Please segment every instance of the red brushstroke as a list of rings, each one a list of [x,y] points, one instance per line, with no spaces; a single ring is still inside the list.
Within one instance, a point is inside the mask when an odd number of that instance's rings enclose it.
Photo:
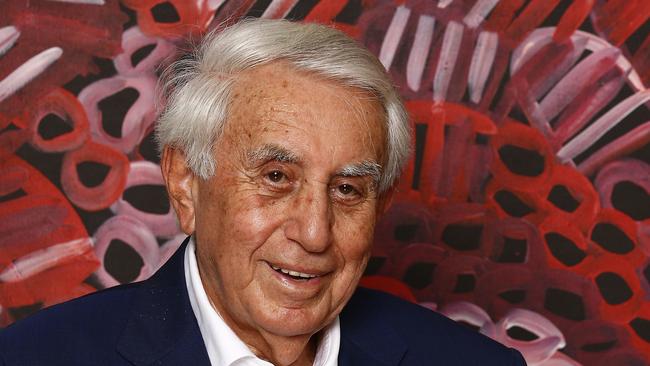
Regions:
[[[63,51],[61,58],[49,67],[46,71],[6,100],[0,103],[0,112],[10,118],[17,116],[35,101],[48,94],[51,90],[68,82],[76,76],[98,71],[93,61],[93,57],[111,57],[119,53],[122,25],[128,18],[120,11],[118,0],[107,0],[103,6],[85,5],[46,1],[38,2],[23,0],[3,2],[0,6],[0,24],[15,26],[21,34],[14,46],[3,55],[0,64],[0,79],[4,78],[19,66],[38,53],[51,47],[60,47]]]
[[[129,162],[126,156],[120,152],[108,146],[92,142],[88,142],[82,147],[76,150],[70,151],[65,154],[61,170],[61,185],[68,198],[76,205],[88,211],[93,211],[106,208],[118,199],[124,189],[128,172]],[[77,165],[83,162],[95,162],[109,166],[110,170],[102,182],[98,185],[94,187],[89,187],[83,184],[80,179],[78,174]]]
[[[31,144],[36,148],[45,152],[63,152],[80,147],[89,137],[89,126],[85,111],[75,96],[63,89],[55,89],[50,93],[39,100],[35,108],[30,110],[29,117],[30,128],[32,132]],[[49,114],[55,114],[74,127],[72,131],[46,140],[39,134],[38,130],[43,118]]]
[[[0,194],[4,195],[21,190],[24,196],[0,202],[0,272],[13,261],[34,251],[71,240],[89,237],[78,215],[58,189],[38,171],[22,160],[12,157],[0,162]],[[96,269],[99,263],[90,248],[84,253],[70,258],[45,271],[17,282],[0,283],[0,304],[4,309],[41,303],[52,304],[75,297],[79,294],[77,290],[85,279]],[[13,320],[5,313],[0,326],[6,325]]]

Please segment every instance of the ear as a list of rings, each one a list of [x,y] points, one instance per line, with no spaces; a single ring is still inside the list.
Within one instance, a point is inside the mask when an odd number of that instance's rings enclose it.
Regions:
[[[161,162],[161,168],[163,177],[170,200],[170,202],[177,215],[181,229],[185,234],[189,235],[193,234],[195,227],[195,209],[193,197],[193,185],[196,178],[194,174],[187,165],[184,153],[178,149],[166,146],[163,151]]]

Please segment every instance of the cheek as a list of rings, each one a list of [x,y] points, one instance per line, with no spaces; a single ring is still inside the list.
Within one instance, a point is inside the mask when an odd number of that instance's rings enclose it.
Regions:
[[[286,198],[272,198],[260,195],[255,190],[239,195],[239,199],[235,198],[237,207],[232,211],[237,214],[237,218],[242,224],[247,226],[252,234],[265,232],[277,228],[286,217],[289,211],[290,199]]]
[[[375,214],[368,214],[354,220],[343,220],[344,224],[334,228],[335,232],[339,232],[340,237],[336,241],[341,244],[338,247],[340,254],[347,265],[352,267],[346,270],[355,270],[362,271],[365,263],[370,255],[373,241]]]
[[[345,230],[339,230],[342,228],[334,228],[339,235],[336,241],[336,251],[342,267],[335,280],[331,289],[331,307],[340,310],[351,296],[356,288],[363,273],[371,251],[373,239],[374,225],[374,218],[362,221],[366,224],[354,225],[350,223],[345,226]]]
[[[254,195],[248,194],[237,194],[236,192],[228,195],[229,199],[223,201],[224,207],[212,214],[222,215],[221,224],[220,235],[223,240],[235,243],[227,248],[232,256],[248,256],[252,257],[257,249],[265,244],[271,236],[281,225],[282,219],[282,212],[286,212],[286,210],[279,209],[281,205],[270,205]]]

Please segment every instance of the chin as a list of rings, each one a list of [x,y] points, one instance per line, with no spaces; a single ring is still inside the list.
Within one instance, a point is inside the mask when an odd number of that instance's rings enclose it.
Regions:
[[[268,332],[277,335],[285,337],[291,337],[305,335],[313,335],[332,321],[336,315],[324,314],[314,309],[293,309],[281,308],[262,315],[259,319],[258,324]]]

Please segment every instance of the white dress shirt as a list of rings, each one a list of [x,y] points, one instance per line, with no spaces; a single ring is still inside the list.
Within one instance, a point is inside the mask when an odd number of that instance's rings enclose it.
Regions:
[[[184,254],[186,284],[192,309],[197,320],[204,343],[212,366],[273,366],[270,362],[258,358],[234,332],[226,323],[210,302],[201,281],[195,253],[195,245],[191,237]],[[340,344],[340,325],[338,316],[332,323],[323,329],[323,335],[318,346],[313,366],[337,366],[337,362]]]

